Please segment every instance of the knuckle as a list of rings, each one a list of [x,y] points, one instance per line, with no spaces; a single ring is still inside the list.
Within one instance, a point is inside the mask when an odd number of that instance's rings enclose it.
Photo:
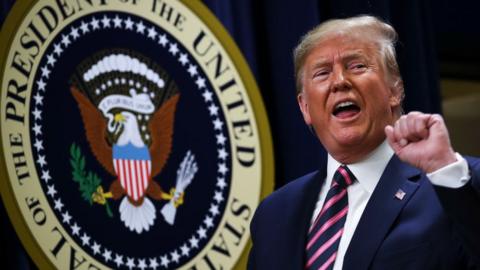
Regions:
[[[436,120],[443,122],[443,117],[439,114],[433,114],[432,117]]]

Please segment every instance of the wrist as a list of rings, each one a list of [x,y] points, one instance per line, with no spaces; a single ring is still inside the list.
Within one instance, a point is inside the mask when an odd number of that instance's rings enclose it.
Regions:
[[[429,165],[424,171],[427,173],[431,173],[436,171],[447,166],[456,162],[457,162],[457,158],[455,152],[451,149],[450,149],[447,154],[440,154],[434,157],[431,161]]]

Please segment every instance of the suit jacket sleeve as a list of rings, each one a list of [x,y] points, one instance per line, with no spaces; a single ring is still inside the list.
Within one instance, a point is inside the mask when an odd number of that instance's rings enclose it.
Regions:
[[[255,244],[253,243],[252,247],[250,250],[247,266],[247,270],[254,270],[256,269],[255,264],[256,260],[255,251]],[[255,222],[255,218],[254,218],[251,223],[250,228],[252,242],[255,241],[254,233],[256,235],[254,227]]]
[[[435,186],[436,192],[445,211],[454,223],[467,251],[472,259],[471,263],[473,264],[480,265],[480,159],[475,159],[467,157],[467,161],[469,165],[469,169],[471,174],[471,180],[463,187],[456,189]]]

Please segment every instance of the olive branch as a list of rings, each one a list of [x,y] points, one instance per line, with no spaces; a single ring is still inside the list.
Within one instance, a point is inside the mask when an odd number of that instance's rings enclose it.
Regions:
[[[101,179],[98,175],[91,171],[86,172],[85,167],[85,158],[82,154],[79,146],[72,142],[70,149],[70,157],[71,155],[70,163],[72,167],[72,174],[73,180],[79,184],[79,189],[82,193],[82,197],[91,205],[93,205],[93,201],[92,194],[97,191],[97,187],[99,187],[101,183]],[[105,201],[105,206],[107,213],[109,217],[114,217],[107,201]]]

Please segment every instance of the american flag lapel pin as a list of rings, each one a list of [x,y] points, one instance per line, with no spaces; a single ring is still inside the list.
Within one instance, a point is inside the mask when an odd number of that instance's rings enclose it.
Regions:
[[[395,198],[397,198],[399,200],[403,200],[403,198],[404,198],[406,194],[402,189],[398,189],[396,193],[395,194]]]

